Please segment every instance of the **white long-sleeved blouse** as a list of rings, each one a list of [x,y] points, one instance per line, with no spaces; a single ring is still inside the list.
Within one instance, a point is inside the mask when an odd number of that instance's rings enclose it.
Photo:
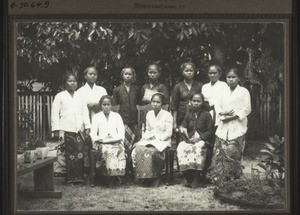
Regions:
[[[90,135],[93,142],[94,142],[100,139],[104,139],[108,136],[110,136],[115,139],[120,139],[124,142],[125,134],[125,130],[122,118],[121,117],[118,113],[110,111],[108,118],[106,118],[106,117],[102,111],[94,115],[92,122],[92,123]]]
[[[82,131],[85,129],[89,129],[90,127],[89,113],[86,105],[82,101],[79,97],[78,93],[75,90],[73,97],[71,96],[69,92],[65,90],[57,94],[54,99],[52,105],[51,115],[51,119],[52,131],[63,130],[61,131],[74,132]]]
[[[202,93],[204,96],[205,101],[209,102],[210,106],[214,105],[215,111],[216,116],[215,125],[218,126],[220,119],[219,112],[220,114],[220,105],[222,98],[223,92],[227,90],[228,88],[228,84],[222,81],[218,81],[213,85],[212,86],[211,82],[203,85],[202,89]],[[213,111],[210,112],[212,116],[213,118]]]
[[[247,117],[251,112],[251,100],[249,91],[245,88],[238,85],[232,93],[230,88],[224,91],[221,102],[221,106],[220,106],[222,111],[227,111],[234,110],[234,114],[238,116],[238,118],[225,123],[221,121],[220,122],[216,132],[216,135],[220,138],[226,140],[232,140],[236,138],[244,135],[247,131]]]
[[[98,103],[100,100],[102,96],[107,95],[107,93],[106,89],[102,87],[95,84],[94,84],[92,88],[86,82],[86,84],[77,90],[81,100],[87,105],[91,103]],[[95,114],[95,113],[92,109],[90,112],[90,117],[91,121],[92,119]]]
[[[159,139],[164,142],[170,146],[172,133],[173,123],[173,118],[171,114],[167,111],[161,109],[157,116],[155,116],[154,110],[149,111],[146,116],[146,129],[145,134],[144,132],[142,136],[146,139],[155,136],[156,139]]]

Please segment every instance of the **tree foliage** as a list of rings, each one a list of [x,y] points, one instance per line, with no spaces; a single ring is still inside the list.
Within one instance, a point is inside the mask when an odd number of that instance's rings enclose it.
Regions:
[[[207,83],[207,66],[212,63],[218,63],[225,69],[232,66],[237,66],[244,70],[244,81],[260,84],[265,83],[264,80],[273,80],[280,81],[278,77],[281,70],[274,73],[271,66],[264,64],[264,58],[268,58],[270,63],[276,62],[279,67],[283,65],[283,28],[282,24],[268,23],[212,23],[190,22],[148,22],[137,21],[133,22],[44,22],[18,23],[17,42],[17,56],[18,80],[22,81],[35,80],[43,82],[54,91],[58,90],[61,84],[61,77],[66,70],[71,70],[77,73],[82,83],[82,73],[85,68],[92,65],[96,66],[99,72],[99,84],[104,86],[110,93],[115,86],[120,84],[120,72],[123,66],[129,65],[135,68],[137,72],[137,83],[142,84],[147,80],[146,71],[147,64],[152,61],[159,62],[162,67],[162,82],[171,87],[182,78],[179,72],[180,64],[187,60],[194,62],[197,68],[196,79]]]

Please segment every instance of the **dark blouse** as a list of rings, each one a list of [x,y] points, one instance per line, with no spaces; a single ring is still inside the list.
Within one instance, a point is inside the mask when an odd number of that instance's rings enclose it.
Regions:
[[[186,114],[187,110],[187,106],[189,102],[190,97],[193,93],[197,91],[201,92],[202,86],[203,84],[197,81],[193,80],[191,88],[191,90],[189,91],[186,85],[183,81],[175,85],[172,92],[170,109],[173,111],[177,111],[177,124],[180,126]]]
[[[113,92],[113,104],[116,105],[120,105],[119,113],[121,116],[123,120],[124,124],[136,124],[138,120],[138,113],[136,107],[137,104],[139,104],[140,98],[140,88],[135,85],[131,85],[130,88],[129,93],[126,89],[124,84],[123,84],[118,87],[115,88]]]
[[[164,84],[160,83],[157,84],[152,86],[152,88],[151,88],[149,83],[147,83],[143,85],[141,89],[141,99],[143,99],[146,89],[148,89],[159,92],[164,94],[165,100],[164,104],[169,104],[170,102],[170,96],[169,92],[167,88]],[[142,104],[145,105],[151,103],[148,101],[142,101]]]
[[[203,141],[206,141],[210,143],[213,143],[214,131],[214,126],[211,115],[208,111],[204,110],[200,110],[197,114],[197,119],[194,111],[189,111],[184,118],[183,123],[182,121],[182,126],[187,129],[188,134],[190,139],[194,134],[197,131]]]

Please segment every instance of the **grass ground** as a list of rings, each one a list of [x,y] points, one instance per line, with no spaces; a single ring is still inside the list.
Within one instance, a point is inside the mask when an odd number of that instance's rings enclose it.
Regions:
[[[213,184],[204,188],[191,189],[182,186],[182,175],[178,172],[175,176],[174,185],[170,186],[162,185],[156,188],[152,188],[142,187],[138,185],[123,185],[117,188],[110,188],[100,185],[93,187],[86,185],[64,185],[64,178],[55,177],[55,190],[62,191],[62,199],[34,198],[30,198],[26,196],[17,195],[17,206],[18,210],[49,211],[225,211],[248,210],[237,206],[231,205],[223,203],[214,197],[213,192]],[[245,167],[244,174],[250,174],[251,165],[257,164],[257,155],[262,146],[262,141],[250,141],[246,144],[244,160],[243,163]],[[30,190],[34,188],[32,182],[33,174],[27,174],[18,178],[18,190]]]

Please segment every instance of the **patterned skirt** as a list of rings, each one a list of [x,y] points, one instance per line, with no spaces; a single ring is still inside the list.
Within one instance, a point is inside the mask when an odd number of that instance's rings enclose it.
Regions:
[[[128,152],[132,150],[133,143],[135,139],[136,135],[135,134],[136,129],[137,129],[135,124],[129,125],[125,124],[124,126],[125,130],[125,134],[124,145],[126,152],[128,151]]]
[[[58,159],[54,164],[54,176],[58,176],[65,177],[67,183],[79,182],[83,182],[84,178],[84,143],[79,133],[68,132],[64,132],[64,138],[60,142],[56,155]]]
[[[97,173],[102,175],[109,176],[124,176],[125,174],[126,162],[126,156],[124,147],[121,143],[117,142],[118,143],[108,144],[99,144],[97,150],[99,150],[101,155],[100,156],[96,163],[96,169]]]
[[[135,170],[135,177],[139,179],[152,178],[158,178],[161,174],[164,164],[165,157],[165,153],[164,152],[160,152],[154,147],[149,146],[151,147],[140,146],[138,145],[132,152],[132,158],[133,166]]]
[[[242,174],[241,169],[234,167],[238,164],[242,164],[241,163],[243,157],[243,153],[245,145],[245,137],[244,135],[242,136],[237,138],[233,140],[227,141],[229,140],[224,140],[218,137],[216,137],[215,145],[214,147],[212,161],[212,168],[219,165],[224,164],[224,161],[228,161],[225,163],[232,166],[231,170],[236,168],[236,172],[232,175],[239,176]]]
[[[183,141],[181,142],[180,142],[177,148],[177,152],[179,167],[180,171],[193,170],[203,170],[203,169],[205,165],[207,148],[206,149],[204,141],[200,141],[194,144],[187,143]]]

